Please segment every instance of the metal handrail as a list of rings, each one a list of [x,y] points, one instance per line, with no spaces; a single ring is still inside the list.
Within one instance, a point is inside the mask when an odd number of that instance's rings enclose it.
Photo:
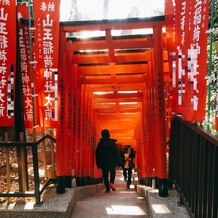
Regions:
[[[37,153],[38,146],[39,144],[47,139],[49,139],[54,143],[56,143],[56,139],[53,137],[49,135],[46,135],[44,136],[35,142],[0,142],[0,147],[8,148],[11,147],[17,147],[15,148],[26,147],[24,148],[30,147],[32,148],[33,166],[33,172],[34,178],[35,190],[32,192],[23,191],[17,192],[0,192],[0,197],[35,197],[36,201],[36,204],[41,204],[40,197],[42,193],[46,188],[49,184],[56,182],[55,179],[49,179],[45,182],[44,186],[40,188],[39,165],[38,167],[38,151]]]
[[[178,193],[179,192],[181,200],[188,210],[191,217],[202,218],[208,218],[212,217],[214,218],[218,216],[218,178],[217,174],[218,170],[218,137],[214,136],[193,123],[185,120],[177,116],[172,120],[170,142],[169,169],[169,179],[175,182]]]

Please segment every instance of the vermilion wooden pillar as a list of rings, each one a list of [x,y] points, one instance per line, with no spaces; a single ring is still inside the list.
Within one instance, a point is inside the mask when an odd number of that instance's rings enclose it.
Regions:
[[[98,125],[98,120],[96,115],[95,114],[94,119],[95,128],[93,136],[94,138],[94,144],[93,142],[94,146],[93,151],[94,156],[95,156],[95,152],[99,138],[100,137],[98,137],[101,130],[100,129]],[[98,178],[101,177],[102,174],[100,169],[99,171],[96,166],[96,162],[95,160],[94,174],[94,178]]]
[[[75,113],[75,124],[76,122],[75,134],[76,142],[75,140],[76,145],[76,149],[75,154],[76,162],[75,173],[76,177],[79,177],[80,175],[80,143],[79,139],[80,133],[80,109],[81,111],[80,104],[80,87],[78,75],[77,70],[78,70],[78,66],[77,65],[75,66],[74,64],[73,68],[75,69],[74,74],[74,84],[73,84],[75,88]]]
[[[91,172],[91,177],[95,178],[94,169],[96,168],[95,161],[95,142],[94,138],[95,134],[95,120],[93,108],[93,102],[91,96],[90,97],[90,117],[91,121],[90,126],[90,137],[91,153],[91,157],[92,157],[91,161],[90,165],[91,163],[91,170],[90,168]]]
[[[72,106],[72,118],[71,123],[72,121],[71,138],[72,145],[71,150],[71,165],[73,171],[76,176],[77,160],[77,140],[78,142],[77,135],[77,104],[78,106],[77,93],[78,82],[77,75],[77,64],[73,64],[70,68],[72,69]]]
[[[75,139],[74,144],[75,142],[75,147],[76,147],[74,152],[75,164],[75,173],[76,177],[79,176],[80,164],[80,159],[79,154],[80,156],[79,149],[79,132],[80,128],[79,123],[80,123],[79,116],[80,111],[79,102],[80,96],[79,98],[80,93],[79,86],[78,66],[79,65],[75,64],[73,66],[73,88],[75,93],[74,104],[74,119],[75,127],[74,131],[75,135]]]
[[[66,125],[65,144],[67,150],[66,155],[66,160],[65,158],[66,163],[66,167],[67,167],[65,176],[68,176],[69,180],[69,185],[67,186],[71,186],[71,182],[70,180],[72,169],[72,155],[71,157],[73,146],[72,135],[73,121],[72,123],[73,115],[73,90],[72,85],[73,81],[72,66],[72,53],[70,52],[66,52],[66,84],[65,82],[66,88],[66,96],[65,101],[66,99],[65,105],[67,117],[66,121]]]
[[[158,26],[153,28],[154,36],[154,53],[153,57],[154,63],[154,85],[156,90],[155,103],[156,103],[155,118],[156,119],[155,126],[156,149],[155,156],[156,164],[155,162],[156,168],[155,166],[156,170],[155,172],[157,177],[163,179],[167,178],[166,159],[166,146],[165,119],[165,111],[164,92],[164,88],[163,67],[163,44],[162,31],[162,27]]]
[[[147,82],[145,85],[143,92],[143,105],[142,109],[143,123],[143,136],[144,144],[143,148],[144,162],[144,172],[143,177],[151,177],[152,175],[152,163],[151,152],[152,146],[150,143],[151,133],[150,135],[150,130],[152,123],[149,122],[150,114],[150,106],[151,98],[149,98],[149,91],[148,76],[146,80]],[[149,74],[151,73],[150,71]]]
[[[147,130],[146,126],[147,124],[146,115],[145,100],[146,102],[145,95],[145,88],[144,86],[143,95],[143,99],[141,113],[141,141],[141,152],[137,155],[140,155],[141,167],[141,176],[142,178],[146,177],[146,173],[147,157],[148,159],[147,152]]]
[[[80,96],[81,96],[80,103],[81,104],[80,109],[81,107],[80,114],[80,135],[79,139],[80,161],[80,169],[81,185],[86,185],[87,183],[86,179],[87,175],[87,156],[86,137],[86,89],[85,85],[81,85],[81,89]]]
[[[83,159],[84,167],[83,165],[84,172],[84,176],[87,180],[88,179],[89,175],[88,171],[89,167],[89,158],[90,160],[89,152],[88,137],[88,104],[88,92],[86,90],[86,85],[84,85],[83,94],[84,92],[83,103],[83,151],[84,149],[83,155]],[[89,181],[85,181],[87,182]]]
[[[66,167],[65,161],[66,153],[66,147],[64,142],[65,136],[65,118],[66,120],[65,113],[65,96],[66,88],[65,90],[66,70],[66,59],[65,48],[64,43],[65,45],[66,37],[65,32],[60,31],[59,55],[59,59],[63,60],[60,62],[59,60],[59,71],[58,69],[59,75],[59,84],[58,88],[59,92],[58,94],[59,102],[58,100],[59,106],[59,115],[57,133],[56,157],[56,173],[58,181],[57,188],[57,193],[61,193],[65,192],[64,175],[65,177]]]
[[[155,126],[155,97],[154,78],[154,73],[152,65],[153,63],[152,61],[148,61],[148,72],[149,72],[147,76],[147,100],[150,99],[147,102],[147,112],[148,134],[148,142],[149,148],[147,152],[148,152],[149,163],[148,176],[149,177],[154,176],[153,170],[155,169],[155,158],[156,149],[155,151],[156,145]]]
[[[88,176],[90,177],[94,176],[92,174],[92,161],[93,157],[92,152],[92,147],[91,134],[91,130],[92,126],[91,125],[92,121],[91,104],[91,99],[90,94],[91,93],[87,92],[88,98],[88,105],[87,110],[88,108],[87,115],[87,121],[88,119],[87,126],[87,145],[89,149],[88,152],[89,152],[88,167]]]
[[[83,176],[82,173],[83,173],[82,170],[82,154],[83,156],[82,151],[82,112],[83,114],[82,109],[82,87],[80,82],[79,80],[78,91],[78,121],[77,126],[78,124],[78,146],[77,151],[78,155],[77,159],[78,157],[78,170],[77,168],[78,177],[82,177]],[[80,81],[80,78],[79,79]]]
[[[144,174],[142,170],[143,170],[143,166],[142,168],[143,162],[143,155],[141,155],[142,151],[142,135],[141,124],[140,124],[137,129],[137,148],[136,152],[137,158],[137,162],[138,174],[139,178],[143,178],[143,174]]]

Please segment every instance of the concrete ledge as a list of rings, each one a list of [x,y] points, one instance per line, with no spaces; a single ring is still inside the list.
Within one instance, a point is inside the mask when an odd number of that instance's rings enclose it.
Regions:
[[[156,218],[164,217],[169,218],[179,217],[188,218],[190,217],[186,208],[184,207],[178,206],[179,196],[178,192],[175,190],[169,190],[168,192],[169,196],[167,197],[160,197],[158,191],[158,189],[153,189],[149,187],[142,185],[137,185],[136,190],[139,195],[144,197],[148,204],[150,215],[151,217]]]
[[[9,218],[51,218],[66,218],[71,217],[74,208],[77,202],[78,201],[84,198],[92,195],[104,188],[102,184],[96,185],[90,185],[73,188],[68,188],[65,193],[61,194],[56,194],[56,187],[51,187],[47,189],[42,196],[43,204],[39,206],[35,206],[33,202],[25,203],[27,204],[21,203],[13,203],[9,204],[6,202],[0,205],[0,217]]]

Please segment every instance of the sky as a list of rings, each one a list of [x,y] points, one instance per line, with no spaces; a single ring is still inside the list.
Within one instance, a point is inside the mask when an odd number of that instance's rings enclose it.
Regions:
[[[134,17],[144,17],[153,16],[154,14],[154,10],[163,11],[164,9],[164,0],[110,0],[109,4],[108,13],[108,19],[123,19],[129,17],[127,16]],[[80,15],[81,20],[85,20],[89,19],[96,20],[105,18],[103,15],[103,0],[77,0],[77,6],[81,16]],[[70,17],[71,1],[73,0],[61,0],[60,15],[60,20],[63,21],[68,21]]]

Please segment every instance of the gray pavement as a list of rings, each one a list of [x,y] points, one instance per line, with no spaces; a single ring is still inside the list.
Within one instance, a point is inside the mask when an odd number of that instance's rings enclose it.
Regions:
[[[120,217],[124,217],[128,218],[135,217],[133,218],[140,217],[150,217],[149,214],[148,206],[144,197],[141,197],[135,190],[134,186],[131,184],[131,189],[127,189],[125,180],[123,182],[122,170],[117,170],[116,176],[115,183],[117,190],[109,193],[105,193],[105,189],[101,190],[95,194],[84,199],[78,201],[73,211],[71,218],[97,218],[114,217],[112,218]]]
[[[118,170],[115,183],[117,188],[117,191],[106,193],[103,184],[90,185],[72,188],[67,188],[65,193],[57,195],[55,186],[49,186],[42,195],[43,204],[35,206],[33,201],[28,202],[0,203],[0,217],[9,218],[66,218],[93,218],[114,217],[112,218],[121,217],[133,217],[174,218],[174,217],[181,218],[188,218],[190,217],[185,207],[178,206],[179,196],[176,190],[169,190],[169,197],[160,197],[157,189],[138,184],[137,179],[137,173],[133,173],[134,183],[129,190],[126,188],[126,184],[123,180],[122,171]]]

